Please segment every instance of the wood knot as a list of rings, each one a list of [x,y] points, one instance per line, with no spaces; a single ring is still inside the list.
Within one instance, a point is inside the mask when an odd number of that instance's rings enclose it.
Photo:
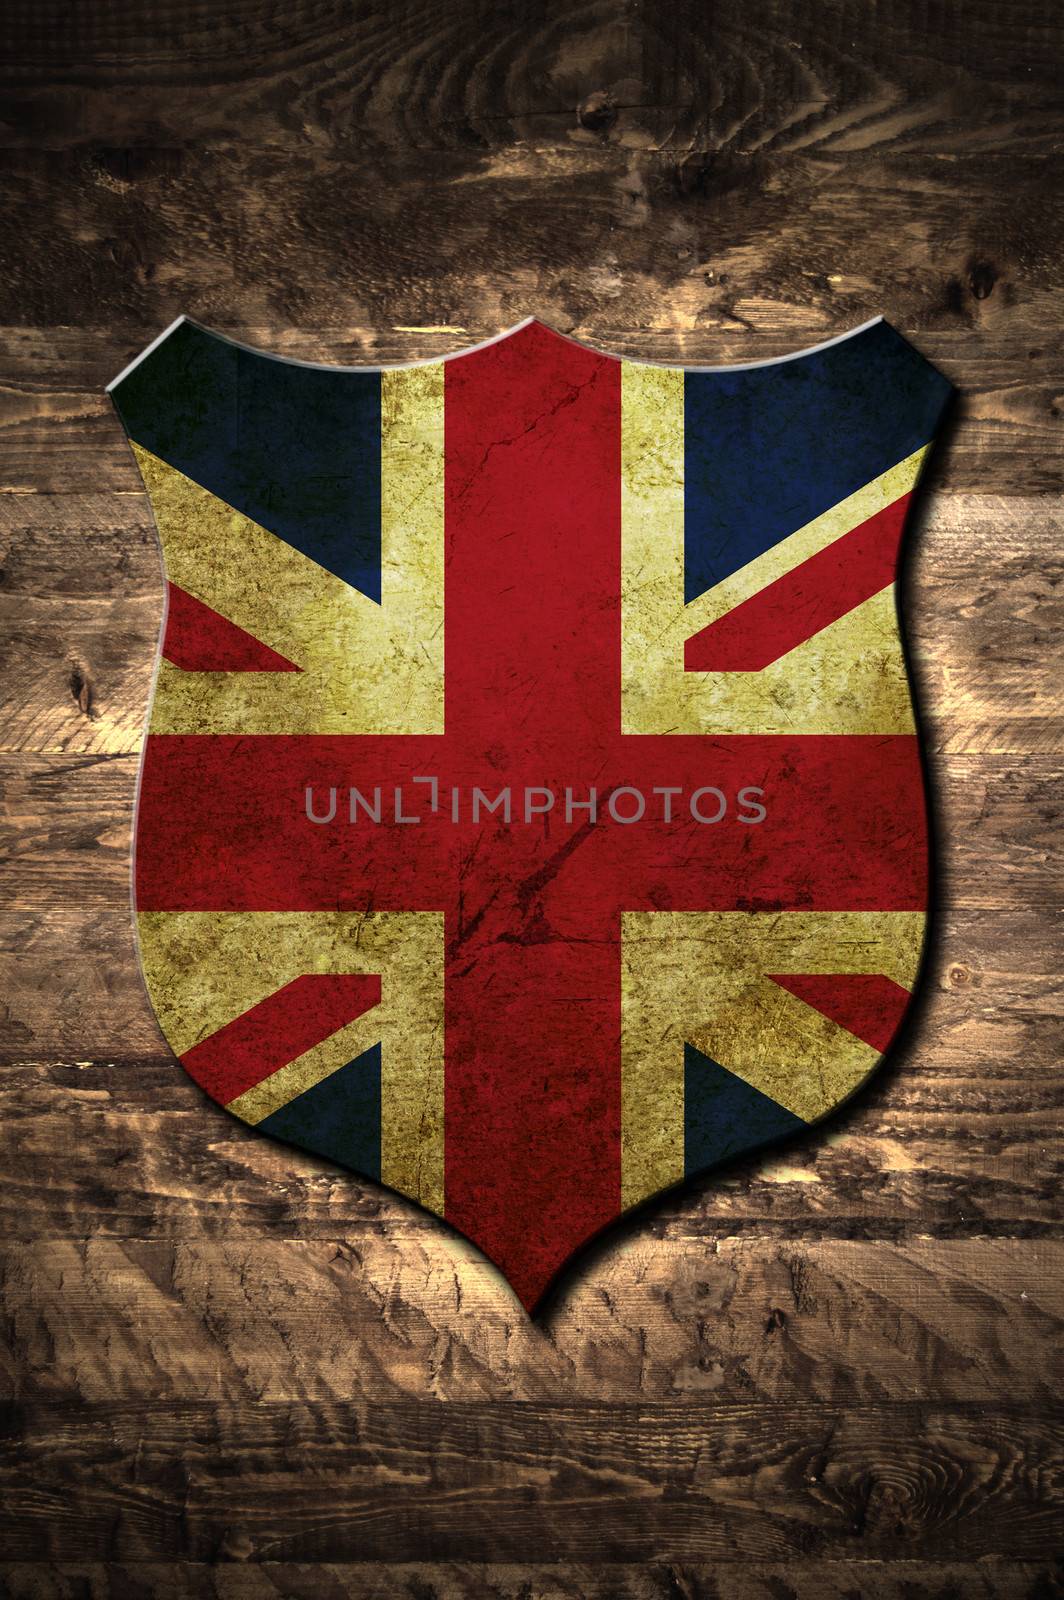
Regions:
[[[970,291],[975,299],[981,301],[987,299],[992,293],[999,276],[997,269],[987,259],[975,258],[969,262],[967,278]]]
[[[952,963],[948,969],[947,974],[947,985],[951,988],[963,988],[973,983],[973,974],[971,969],[963,963]]]
[[[605,134],[613,127],[617,120],[618,112],[609,91],[601,90],[592,93],[581,102],[577,109],[577,118],[580,126],[591,132]]]
[[[226,1526],[218,1547],[218,1556],[222,1561],[243,1562],[247,1561],[253,1556],[255,1547],[251,1538],[244,1530],[230,1526]]]
[[[675,165],[673,176],[677,192],[683,196],[692,196],[703,195],[709,190],[712,167],[710,160],[704,153],[697,153],[686,157]]]
[[[92,681],[87,671],[77,662],[71,664],[68,681],[71,693],[80,711],[92,721],[97,716],[93,705],[94,691]]]

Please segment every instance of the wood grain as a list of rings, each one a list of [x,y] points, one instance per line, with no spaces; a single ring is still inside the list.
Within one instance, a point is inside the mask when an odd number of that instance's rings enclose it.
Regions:
[[[820,1136],[793,1141],[656,1205],[638,1220],[654,1240],[680,1237],[711,1248],[723,1233],[783,1239],[905,1239],[912,1232],[940,1238],[1060,1237],[1061,1107],[1064,1089],[1052,1050],[992,1077],[970,1058],[988,1034],[975,1015],[958,1032],[956,1069],[924,1065],[915,1043]],[[415,1233],[430,1252],[439,1238],[436,1223],[375,1188],[292,1150],[268,1144],[207,1103],[159,1047],[155,1057],[121,1062],[29,1063],[5,1070],[1,1148],[6,1181],[0,1196],[0,1223],[7,1237],[24,1242],[51,1237],[173,1238],[196,1237],[347,1239],[354,1229],[368,1250],[379,1234]],[[1003,1029],[997,1035],[1003,1055],[1034,1044],[1049,1028],[1045,1017],[1025,1034]],[[1045,1007],[1035,981],[1012,1004]],[[57,1170],[46,1187],[39,1176],[52,1163]],[[983,1007],[1009,1003],[1007,994]]]
[[[361,1562],[357,1564],[225,1561],[174,1565],[148,1562],[0,1563],[0,1578],[12,1600],[110,1600],[321,1600],[475,1600],[699,1600],[962,1600],[1059,1600],[1064,1588],[1060,1563],[986,1559],[977,1562],[892,1560],[888,1564],[858,1559],[773,1562],[747,1561],[729,1566],[667,1560],[630,1565],[618,1562],[480,1564],[461,1563]]]
[[[938,1402],[1053,1403],[1064,1337],[1063,1242],[1058,1239],[838,1240],[719,1239],[630,1229],[626,1239],[606,1238],[537,1325],[515,1315],[515,1300],[496,1271],[455,1234],[424,1226],[362,1227],[353,1240],[272,1238],[230,1232],[221,1214],[200,1238],[47,1238],[34,1250],[32,1276],[25,1275],[23,1249],[10,1243],[0,1258],[0,1286],[20,1329],[22,1369],[4,1397],[20,1404],[133,1403],[148,1391],[155,1402],[192,1403],[208,1390],[221,1401],[395,1402],[425,1397],[457,1402],[664,1402],[679,1395],[732,1403],[909,1403],[915,1396]],[[411,1335],[447,1326],[447,1346]]]
[[[92,8],[13,0],[0,72],[0,362],[0,850],[5,901],[0,941],[0,1592],[20,1600],[368,1600],[978,1600],[1064,1596],[1059,1392],[1064,1304],[1059,840],[1064,221],[1054,199],[1062,140],[1064,16],[1050,1],[724,0],[551,6],[540,0],[255,5],[123,0]],[[883,313],[961,388],[957,416],[933,463],[902,596],[934,791],[938,903],[923,996],[895,1059],[829,1126],[661,1199],[590,1249],[535,1326],[469,1245],[396,1196],[254,1134],[202,1097],[163,1046],[136,970],[127,897],[134,783],[163,597],[157,541],[135,469],[102,387],[180,312],[258,347],[305,359],[368,364],[443,354],[535,314],[599,348],[647,359],[722,364],[787,354]]]
[[[1049,1412],[920,1403],[885,1406],[718,1404],[687,1401],[655,1405],[473,1404],[155,1403],[20,1407],[12,1414],[21,1457],[0,1478],[8,1513],[5,1558],[146,1560],[155,1557],[388,1561],[408,1542],[435,1559],[520,1561],[533,1537],[553,1561],[780,1560],[861,1549],[866,1558],[978,1559],[1007,1545],[1016,1558],[1038,1558],[1058,1523],[1061,1458],[1059,1419]],[[539,1509],[546,1495],[552,1499],[549,1527]],[[92,1487],[71,1501],[71,1482]]]
[[[829,1560],[771,1563],[746,1560],[740,1565],[652,1562],[633,1566],[617,1562],[573,1563],[356,1563],[227,1562],[196,1564],[110,1563],[0,1564],[0,1576],[13,1600],[79,1600],[87,1593],[100,1600],[276,1600],[320,1600],[486,1600],[714,1600],[935,1600],[1058,1600],[1062,1592],[1061,1566],[1056,1563],[982,1560],[977,1564],[950,1562]]]
[[[176,0],[148,9],[133,0],[85,13],[71,29],[61,3],[14,0],[10,29],[17,56],[2,82],[11,97],[8,144],[59,149],[87,138],[137,146],[148,137],[164,145],[251,143],[258,149],[489,149],[517,144],[536,151],[611,143],[626,149],[712,145],[743,153],[814,148],[850,152],[892,145],[954,154],[962,130],[970,147],[1059,148],[1058,17],[1050,4],[1017,0],[1005,11],[988,0],[970,0],[963,10],[946,4],[879,3],[873,15],[850,3],[723,0],[711,13],[690,0],[666,7],[590,2],[560,12],[539,0],[495,7],[409,3],[358,7],[292,5],[279,28],[275,16],[245,3],[195,10]]]

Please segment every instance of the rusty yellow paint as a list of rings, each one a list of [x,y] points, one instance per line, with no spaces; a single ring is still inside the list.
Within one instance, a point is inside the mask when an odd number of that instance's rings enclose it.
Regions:
[[[337,972],[381,975],[381,1004],[236,1099],[228,1109],[254,1125],[379,1040],[382,1046],[382,1182],[442,1215],[444,1199],[443,1122],[443,914],[316,912],[144,912],[137,917],[141,962],[152,1003],[166,1039],[179,1056],[299,975]]]
[[[773,982],[767,973],[883,973],[908,990],[917,974],[926,920],[922,912],[627,913],[623,918],[622,1013],[622,1202],[627,1207],[681,1180],[684,1174],[684,1043],[689,1043],[806,1122],[818,1120],[851,1094],[875,1067],[880,1053]]]

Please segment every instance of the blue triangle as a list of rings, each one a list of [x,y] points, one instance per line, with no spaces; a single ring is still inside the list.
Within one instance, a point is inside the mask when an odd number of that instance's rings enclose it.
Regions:
[[[690,601],[933,439],[952,389],[948,380],[887,323],[881,320],[797,359],[729,370],[688,371],[684,374],[685,540],[685,598]]]
[[[691,1045],[685,1045],[684,1070],[684,1146],[685,1172],[689,1174],[713,1166],[730,1157],[765,1144],[808,1125],[804,1121]]]
[[[331,370],[277,359],[249,350],[184,321],[112,388],[112,399],[130,438],[333,574],[379,603],[381,596],[381,380],[379,371]]]
[[[379,1179],[381,1166],[381,1046],[375,1045],[261,1121],[257,1129],[326,1157],[358,1173]]]

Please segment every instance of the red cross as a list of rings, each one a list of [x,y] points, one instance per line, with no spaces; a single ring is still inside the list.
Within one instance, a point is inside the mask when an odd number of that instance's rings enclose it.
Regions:
[[[922,905],[922,857],[910,851],[912,832],[923,830],[911,739],[631,736],[621,734],[620,497],[620,365],[531,323],[515,335],[448,363],[446,371],[445,735],[436,737],[155,738],[142,785],[137,892],[141,908],[442,910],[445,914],[445,1215],[501,1266],[527,1306],[533,1305],[563,1260],[620,1211],[621,914],[626,910],[839,909]],[[518,816],[525,785],[605,795],[614,787],[717,786],[733,797],[744,784],[764,787],[770,817],[762,825],[699,825],[679,806],[673,823],[659,821],[660,800],[632,826],[555,811],[526,825]],[[306,822],[303,786],[356,785],[365,795],[403,783],[408,809],[427,796],[409,785],[413,774],[439,774],[442,809],[416,826]],[[515,793],[515,819],[449,820],[451,786]],[[884,850],[884,828],[900,845]]]

